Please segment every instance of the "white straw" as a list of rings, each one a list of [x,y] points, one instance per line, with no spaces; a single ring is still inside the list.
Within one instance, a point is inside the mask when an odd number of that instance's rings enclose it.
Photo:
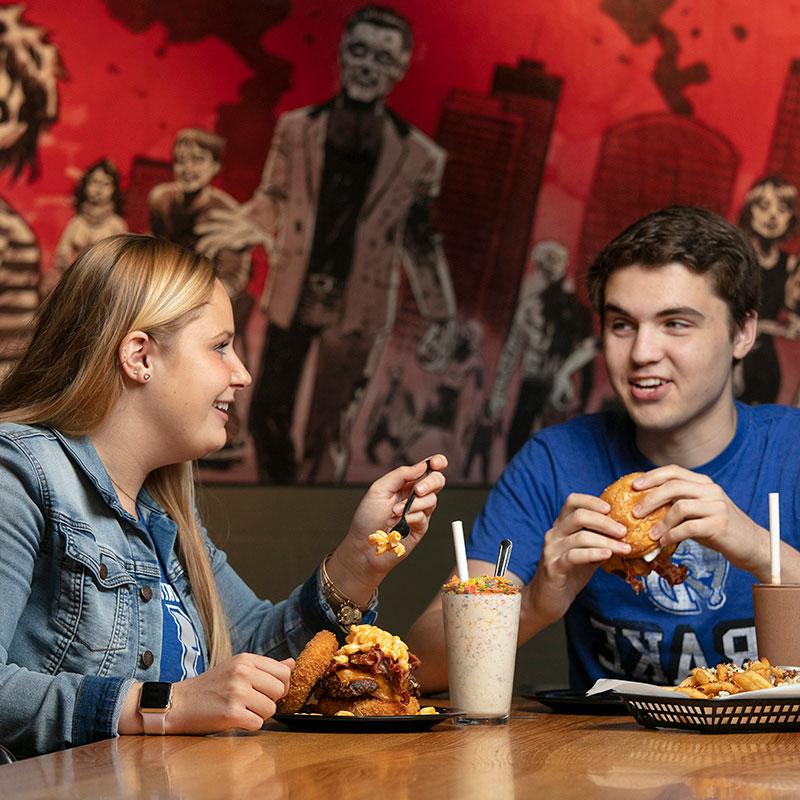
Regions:
[[[769,514],[770,536],[771,584],[781,584],[780,552],[780,525],[779,502],[779,493],[769,493]]]
[[[458,520],[451,522],[452,532],[458,576],[461,581],[467,581],[469,577],[466,555],[463,528],[462,522]]]

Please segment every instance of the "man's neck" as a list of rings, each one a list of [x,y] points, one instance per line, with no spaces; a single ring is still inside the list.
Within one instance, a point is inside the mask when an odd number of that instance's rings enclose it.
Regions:
[[[675,431],[657,431],[636,429],[636,442],[639,449],[650,461],[659,466],[673,464],[692,469],[707,463],[723,452],[733,439],[736,433],[737,423],[736,405],[732,402],[720,403],[702,418]]]

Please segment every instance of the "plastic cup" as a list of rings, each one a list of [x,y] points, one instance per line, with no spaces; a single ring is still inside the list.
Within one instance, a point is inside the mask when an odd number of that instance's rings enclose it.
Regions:
[[[444,591],[442,596],[447,654],[450,698],[454,707],[465,713],[458,721],[475,724],[493,724],[506,722],[509,717],[512,697],[521,599],[521,594],[483,593],[470,594]]]
[[[800,592],[800,584],[754,584],[752,589],[758,656],[767,658],[772,665],[789,666],[800,666]]]

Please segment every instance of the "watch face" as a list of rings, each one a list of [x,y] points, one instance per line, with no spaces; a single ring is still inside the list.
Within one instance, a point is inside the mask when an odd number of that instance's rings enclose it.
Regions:
[[[172,684],[167,682],[146,682],[143,683],[139,707],[142,709],[155,709],[164,710],[169,708],[171,698]]]

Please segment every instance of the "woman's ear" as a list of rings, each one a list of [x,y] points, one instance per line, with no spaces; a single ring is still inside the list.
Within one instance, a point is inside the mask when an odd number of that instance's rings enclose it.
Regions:
[[[135,383],[148,383],[152,376],[152,361],[151,354],[154,343],[147,333],[137,330],[129,333],[124,337],[118,349],[118,357],[121,371],[124,376]]]

